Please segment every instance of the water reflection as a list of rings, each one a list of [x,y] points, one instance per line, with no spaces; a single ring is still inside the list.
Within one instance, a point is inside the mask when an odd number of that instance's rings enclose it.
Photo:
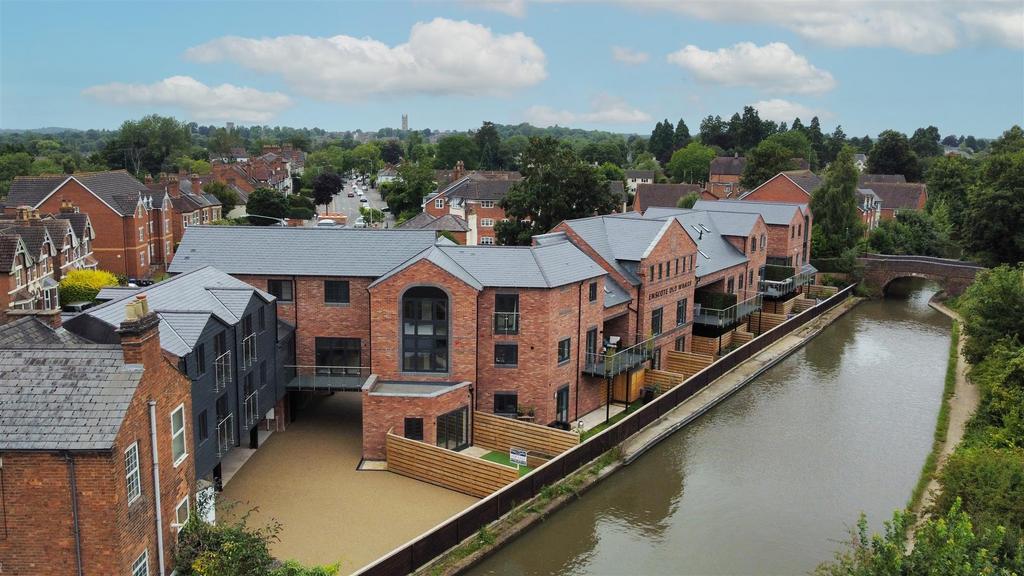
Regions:
[[[888,300],[864,302],[803,348],[711,412],[534,529],[475,569],[474,574],[804,574],[831,554],[859,512],[864,510],[875,527],[906,501],[927,451],[940,399],[950,323],[926,305],[937,286],[919,281],[899,281],[890,287]]]

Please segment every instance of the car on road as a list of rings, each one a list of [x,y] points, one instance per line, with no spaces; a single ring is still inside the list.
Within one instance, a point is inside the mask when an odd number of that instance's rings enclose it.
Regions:
[[[366,228],[367,226],[366,222],[364,218],[365,217],[359,216],[361,217],[358,217],[354,224],[355,229],[356,228]]]
[[[317,221],[316,226],[319,227],[324,227],[331,228],[339,226],[336,221],[332,219],[322,218]]]
[[[358,190],[357,193],[360,197],[364,196],[365,194],[366,193],[362,190]]]
[[[352,190],[347,193],[347,197],[354,197],[355,195]]]
[[[364,196],[361,196],[359,200],[360,203],[368,203],[368,199]]]

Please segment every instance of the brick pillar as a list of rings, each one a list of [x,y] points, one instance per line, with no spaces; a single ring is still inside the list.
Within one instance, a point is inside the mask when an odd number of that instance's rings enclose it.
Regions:
[[[140,364],[147,368],[155,367],[161,358],[161,348],[159,336],[159,319],[157,315],[149,310],[145,294],[139,294],[134,300],[126,305],[126,319],[120,325],[118,332],[120,336],[125,364]]]

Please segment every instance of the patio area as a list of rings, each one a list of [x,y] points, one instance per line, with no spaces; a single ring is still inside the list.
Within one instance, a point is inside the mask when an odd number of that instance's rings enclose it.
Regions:
[[[458,512],[477,500],[469,496],[387,472],[377,471],[357,471],[361,452],[361,399],[357,393],[340,393],[315,399],[299,410],[297,419],[286,430],[270,436],[235,475],[218,498],[218,502],[237,502],[236,514],[257,506],[249,521],[259,527],[273,518],[282,523],[281,541],[273,545],[272,552],[280,559],[294,559],[307,564],[327,564],[340,561],[343,574],[350,573]]]

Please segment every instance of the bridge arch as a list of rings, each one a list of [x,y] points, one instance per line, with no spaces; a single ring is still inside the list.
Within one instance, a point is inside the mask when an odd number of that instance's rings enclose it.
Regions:
[[[863,279],[871,291],[879,295],[884,294],[890,283],[899,278],[915,277],[928,279],[939,283],[950,296],[960,295],[973,280],[976,274],[985,268],[972,262],[923,256],[866,254],[857,259],[863,270]]]

